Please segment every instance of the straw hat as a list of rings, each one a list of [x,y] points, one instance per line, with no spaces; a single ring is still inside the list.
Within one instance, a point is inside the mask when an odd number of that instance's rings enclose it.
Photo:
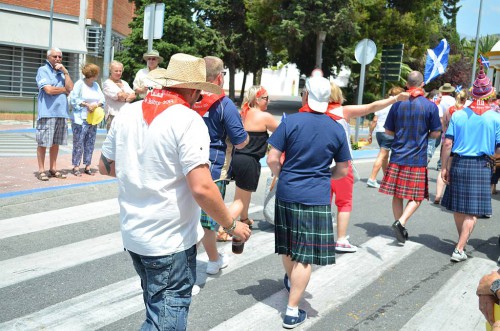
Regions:
[[[211,93],[220,94],[223,92],[222,88],[215,84],[206,82],[206,68],[205,61],[201,58],[186,54],[178,53],[173,55],[170,59],[167,69],[160,68],[150,71],[146,78],[148,80],[158,85],[165,87],[170,87],[203,90]]]
[[[449,83],[446,83],[438,89],[440,90],[438,91],[446,93],[451,93],[455,92],[455,88]]]
[[[104,109],[101,107],[96,107],[93,112],[88,113],[86,121],[91,125],[96,125],[100,123],[104,118],[105,112],[104,114]]]
[[[158,58],[158,64],[162,63],[164,59],[164,58],[160,56],[159,52],[156,50],[152,50],[143,54],[143,58],[146,62],[147,60],[147,58],[152,57]]]

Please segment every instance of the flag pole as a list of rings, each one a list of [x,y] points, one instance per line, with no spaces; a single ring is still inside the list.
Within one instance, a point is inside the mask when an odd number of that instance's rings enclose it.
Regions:
[[[471,85],[470,83],[471,87],[474,81],[476,68],[476,63],[478,55],[479,37],[480,29],[480,25],[482,12],[482,8],[483,0],[480,0],[480,4],[479,11],[477,28],[475,44],[475,48],[473,64],[471,79]]]

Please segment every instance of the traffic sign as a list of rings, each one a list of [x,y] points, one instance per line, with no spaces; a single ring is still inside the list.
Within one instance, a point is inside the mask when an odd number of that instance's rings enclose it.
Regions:
[[[382,50],[381,64],[380,68],[381,77],[385,83],[385,81],[400,81],[401,68],[403,52],[404,44],[397,44],[399,45],[388,46],[384,46]]]
[[[375,43],[372,40],[368,39],[363,39],[356,45],[355,52],[355,58],[357,62],[363,65],[366,65],[371,63],[375,57],[377,50]]]

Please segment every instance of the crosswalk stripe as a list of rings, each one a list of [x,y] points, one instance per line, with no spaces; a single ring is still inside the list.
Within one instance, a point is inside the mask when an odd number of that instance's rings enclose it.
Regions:
[[[450,330],[468,330],[472,331],[476,330],[481,331],[485,330],[485,320],[482,314],[477,308],[477,297],[475,293],[479,280],[484,275],[492,271],[497,269],[495,261],[489,261],[477,258],[472,258],[464,263],[462,268],[455,273],[446,283],[408,322],[401,330],[406,331]]]
[[[144,309],[142,298],[142,292],[140,288],[140,282],[138,277],[133,277],[57,304],[31,314],[0,324],[0,330],[21,330],[25,331],[45,329],[56,330],[94,330],[107,325]],[[260,232],[253,236],[245,245],[245,253],[239,256],[233,256],[227,268],[223,269],[219,277],[244,267],[266,256],[274,253],[274,233]],[[206,277],[205,269],[208,258],[205,252],[197,256],[197,284],[202,284],[219,278]],[[228,252],[231,248],[231,242],[222,245],[221,250]]]
[[[113,215],[119,213],[119,209],[118,200],[115,198],[81,205],[44,212],[6,219],[0,220],[0,227],[2,230],[0,233],[0,239],[26,234],[66,225],[82,222]],[[85,210],[84,214],[81,210]]]
[[[119,214],[119,207],[118,200],[115,198],[76,206],[49,211],[12,218],[0,220],[0,239],[31,233],[71,224],[89,221],[95,219]],[[249,214],[262,211],[262,206],[257,206],[250,203]],[[83,209],[86,213],[81,213]],[[229,205],[230,203],[225,204]]]
[[[398,263],[421,247],[418,243],[407,241],[403,248],[394,243],[394,239],[384,236],[378,236],[364,243],[355,254],[343,255],[336,264],[319,268],[312,273],[311,280],[306,291],[309,295],[307,300],[313,310],[318,313],[314,316],[310,316],[304,324],[303,328],[311,327],[330,311],[352,297],[378,278],[382,273]],[[248,326],[248,330],[281,330],[282,319],[281,315],[286,307],[288,294],[285,289],[256,304],[210,330],[237,330],[243,325]]]
[[[119,253],[123,246],[120,232],[116,232],[110,234],[42,251],[31,254],[18,257],[0,262],[0,288],[1,288],[61,270],[108,256]]]

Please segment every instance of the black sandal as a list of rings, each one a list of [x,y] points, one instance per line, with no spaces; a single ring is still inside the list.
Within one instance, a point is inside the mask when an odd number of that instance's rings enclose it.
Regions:
[[[84,173],[88,175],[92,176],[95,174],[90,170],[92,169],[86,169],[85,168]]]

